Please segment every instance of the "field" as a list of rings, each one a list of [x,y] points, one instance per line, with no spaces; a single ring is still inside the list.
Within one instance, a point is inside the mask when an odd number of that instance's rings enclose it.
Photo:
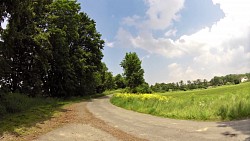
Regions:
[[[237,85],[223,86],[201,90],[187,91],[162,93],[148,94],[125,94],[119,93],[114,95],[111,99],[111,103],[118,106],[126,109],[133,110],[138,112],[150,114],[163,117],[179,119],[199,120],[212,121],[226,121],[230,120],[250,118],[250,82],[239,84]]]

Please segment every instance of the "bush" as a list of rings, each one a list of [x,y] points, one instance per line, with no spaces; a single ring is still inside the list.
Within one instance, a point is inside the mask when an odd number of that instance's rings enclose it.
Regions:
[[[0,117],[2,117],[7,113],[6,110],[5,106],[0,102]]]
[[[13,113],[20,112],[24,110],[29,107],[30,107],[29,103],[30,104],[28,96],[15,93],[10,93],[8,94],[7,94],[3,97],[3,101],[2,101],[5,106],[7,112],[9,113]]]
[[[148,84],[145,83],[137,87],[137,93],[152,93],[152,91]]]

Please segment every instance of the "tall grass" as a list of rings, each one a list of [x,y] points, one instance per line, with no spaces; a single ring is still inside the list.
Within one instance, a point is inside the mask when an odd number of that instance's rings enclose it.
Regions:
[[[250,117],[250,83],[242,83],[244,84],[230,86],[226,86],[208,89],[206,90],[199,90],[183,92],[170,92],[162,94],[151,94],[153,95],[145,94],[141,94],[137,95],[131,94],[116,94],[111,98],[111,102],[115,105],[122,107],[127,109],[150,114],[164,117],[180,119],[203,120],[211,120],[215,121],[222,120],[230,120],[248,118]]]
[[[15,93],[10,93],[2,96],[0,102],[0,113],[1,117],[0,118],[2,118],[7,115],[10,114],[18,113],[24,111],[28,110],[30,109],[41,105],[56,104],[56,100],[55,99],[47,98],[48,99],[42,98],[31,98],[26,95]]]

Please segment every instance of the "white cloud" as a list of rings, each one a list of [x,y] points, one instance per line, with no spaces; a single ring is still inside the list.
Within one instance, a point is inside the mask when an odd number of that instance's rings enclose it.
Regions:
[[[133,43],[132,42],[133,37],[130,32],[129,32],[123,28],[122,27],[120,28],[119,29],[115,38],[116,42],[115,46],[122,47],[134,47]]]
[[[184,0],[144,0],[145,3],[148,7],[148,9],[145,14],[145,17],[141,17],[137,15],[131,16],[133,17],[128,17],[124,18],[122,23],[127,25],[130,26],[134,26],[142,30],[149,30],[147,31],[154,30],[164,30],[168,28],[173,22],[173,21],[177,21],[179,19],[180,15],[176,14],[183,8],[184,4]]]
[[[105,43],[106,46],[112,48],[114,47],[114,42],[110,42],[106,39],[104,39]]]
[[[176,34],[177,30],[175,29],[171,29],[169,30],[163,35],[167,36],[165,37],[176,36]]]
[[[149,7],[145,14],[147,18],[143,20],[140,16],[129,17],[123,20],[126,25],[137,27],[138,33],[134,36],[129,32],[124,29],[118,31],[117,37],[119,41],[132,47],[143,49],[153,54],[159,54],[168,58],[177,58],[184,61],[177,63],[175,62],[169,65],[167,71],[170,72],[168,76],[169,79],[174,81],[199,78],[210,78],[215,75],[224,75],[230,73],[244,73],[250,71],[250,0],[213,0],[213,4],[219,4],[221,9],[225,14],[225,17],[221,19],[212,25],[211,28],[206,27],[190,35],[184,35],[175,40],[171,40],[168,36],[174,36],[176,32],[174,29],[166,31],[164,37],[154,37],[152,31],[156,31],[160,30],[164,32],[169,28],[174,20],[178,20],[179,15],[177,13],[183,8],[184,0],[144,0]],[[188,60],[187,58],[194,58]]]
[[[182,55],[183,52],[181,48],[175,46],[174,44],[175,44],[173,40],[166,38],[161,38],[155,39],[152,35],[151,33],[147,32],[143,32],[138,35],[140,36],[135,37],[130,39],[134,47],[139,48],[141,48],[148,51],[150,53],[154,53],[159,54],[164,56],[173,57],[177,56]]]
[[[146,25],[152,29],[163,30],[167,28],[171,25],[173,20],[175,21],[178,20],[179,16],[177,13],[179,11],[183,8],[184,4],[184,0],[145,0],[146,4],[150,7],[149,8],[146,13],[146,14],[148,18],[145,22]]]
[[[137,15],[131,17],[127,17],[122,20],[123,25],[135,27],[139,33],[137,35],[133,35],[127,30],[123,28],[120,28],[117,34],[116,38],[119,46],[123,46],[130,47],[141,48],[149,52],[149,53],[153,53],[160,54],[164,56],[173,57],[182,54],[181,48],[175,47],[173,40],[165,38],[171,36],[175,36],[177,30],[175,29],[168,30],[165,34],[165,37],[161,38],[155,38],[152,34],[152,30],[165,30],[170,27],[172,23],[180,17],[177,13],[184,7],[184,0],[145,0],[145,4],[149,7],[145,14],[145,17],[141,17]]]
[[[175,63],[171,63],[173,64],[168,65],[168,70],[166,71],[170,72],[168,74],[168,80],[166,81],[171,82],[176,82],[182,80],[186,81],[189,80],[195,80],[199,78],[203,78],[203,74],[202,76],[197,69],[195,70],[191,67],[189,66],[185,67],[180,64]]]

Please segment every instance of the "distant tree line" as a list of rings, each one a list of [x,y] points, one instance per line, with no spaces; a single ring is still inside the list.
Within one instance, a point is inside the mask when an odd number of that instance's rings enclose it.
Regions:
[[[39,95],[55,97],[63,97],[83,95],[89,95],[102,92],[113,87],[110,80],[113,79],[112,74],[101,61],[103,57],[102,50],[105,42],[101,39],[101,34],[96,31],[95,22],[85,13],[80,11],[80,5],[76,1],[64,0],[2,0],[0,3],[0,64],[0,82],[1,92],[23,93],[31,96],[35,96]],[[8,21],[7,29],[2,29],[2,22],[7,19]],[[122,84],[117,84],[120,88]]]
[[[147,93],[158,92],[179,91],[184,91],[198,89],[207,89],[208,87],[212,87],[224,85],[232,85],[241,83],[241,80],[243,77],[250,78],[250,73],[242,74],[231,74],[224,76],[216,76],[209,81],[205,79],[189,80],[186,83],[182,80],[178,82],[174,83],[175,82],[169,83],[157,83],[153,85],[149,86],[149,84],[145,82],[144,77],[144,71],[141,66],[141,61],[135,52],[130,52],[125,54],[125,56],[120,65],[123,69],[124,73],[122,75],[120,74],[115,75],[117,76],[112,76],[112,72],[108,72],[106,75],[106,84],[109,84],[105,87],[110,90],[119,89],[124,89],[126,93],[127,92],[136,93]]]
[[[216,76],[209,81],[208,81],[205,79],[198,79],[193,81],[189,80],[185,83],[181,80],[180,82],[174,83],[156,83],[155,85],[151,85],[151,87],[152,91],[157,92],[177,91],[183,91],[197,89],[206,89],[209,87],[219,86],[226,85],[232,85],[241,83],[241,79],[244,77],[250,78],[250,73],[245,73],[247,74],[231,74],[224,76]]]

